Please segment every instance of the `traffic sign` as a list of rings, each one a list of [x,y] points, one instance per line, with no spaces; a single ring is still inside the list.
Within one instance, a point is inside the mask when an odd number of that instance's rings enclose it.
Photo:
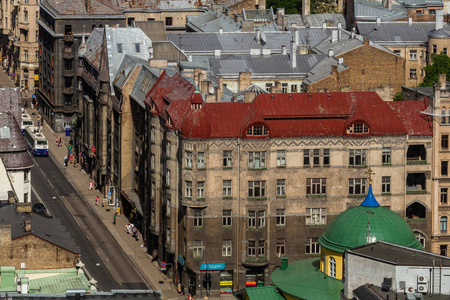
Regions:
[[[167,264],[165,263],[167,262],[161,262],[160,265],[162,268],[165,268]]]
[[[107,194],[108,197],[111,197],[111,191],[108,191]]]

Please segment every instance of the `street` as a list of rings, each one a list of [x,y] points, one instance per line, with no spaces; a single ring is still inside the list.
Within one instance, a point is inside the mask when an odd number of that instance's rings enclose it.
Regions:
[[[51,157],[32,157],[36,163],[32,170],[32,202],[42,201],[54,217],[61,219],[61,223],[65,226],[81,249],[81,259],[93,278],[98,281],[98,291],[109,291],[113,289],[148,289],[144,281],[104,225],[86,204],[55,163]]]

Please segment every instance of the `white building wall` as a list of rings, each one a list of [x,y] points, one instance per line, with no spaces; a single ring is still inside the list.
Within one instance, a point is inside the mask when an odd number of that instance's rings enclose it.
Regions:
[[[30,169],[26,170],[27,174],[27,179],[26,181],[24,177],[25,175],[25,171],[24,170],[16,171],[12,171],[8,172],[8,175],[17,197],[18,201],[18,203],[22,203],[31,202],[31,174],[29,170]],[[24,199],[26,195],[27,199]]]

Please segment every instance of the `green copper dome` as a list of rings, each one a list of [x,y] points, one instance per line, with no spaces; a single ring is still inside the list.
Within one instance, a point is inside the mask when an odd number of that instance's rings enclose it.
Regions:
[[[363,245],[380,240],[416,249],[422,249],[422,245],[416,238],[412,230],[405,220],[394,212],[387,208],[380,206],[373,196],[371,187],[370,185],[368,194],[365,201],[359,206],[350,208],[342,213],[333,220],[319,240],[320,245],[327,249],[342,253],[347,249]],[[371,199],[368,204],[367,199]]]

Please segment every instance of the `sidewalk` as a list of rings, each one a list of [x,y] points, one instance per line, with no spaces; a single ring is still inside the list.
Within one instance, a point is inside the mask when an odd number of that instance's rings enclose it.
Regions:
[[[89,183],[92,181],[87,173],[77,165],[69,162],[67,167],[64,167],[64,158],[67,154],[67,149],[70,137],[66,137],[62,134],[54,133],[47,123],[45,123],[42,130],[44,135],[48,138],[50,156],[62,170],[68,179],[78,191],[86,203],[103,223],[106,227],[135,267],[152,290],[161,290],[163,300],[174,299],[183,299],[188,295],[182,295],[178,294],[168,277],[161,273],[157,262],[151,262],[152,258],[147,252],[142,240],[137,241],[125,232],[125,225],[129,224],[129,220],[123,215],[117,216],[116,225],[113,224],[113,219],[114,209],[108,206],[102,207],[103,196],[101,192],[94,189],[89,191]],[[33,119],[35,123],[39,116],[37,110],[28,108],[27,112]],[[62,138],[63,143],[61,147],[56,146],[56,138]],[[96,196],[99,196],[99,206],[94,205]],[[209,297],[209,299],[221,299],[219,298]]]

